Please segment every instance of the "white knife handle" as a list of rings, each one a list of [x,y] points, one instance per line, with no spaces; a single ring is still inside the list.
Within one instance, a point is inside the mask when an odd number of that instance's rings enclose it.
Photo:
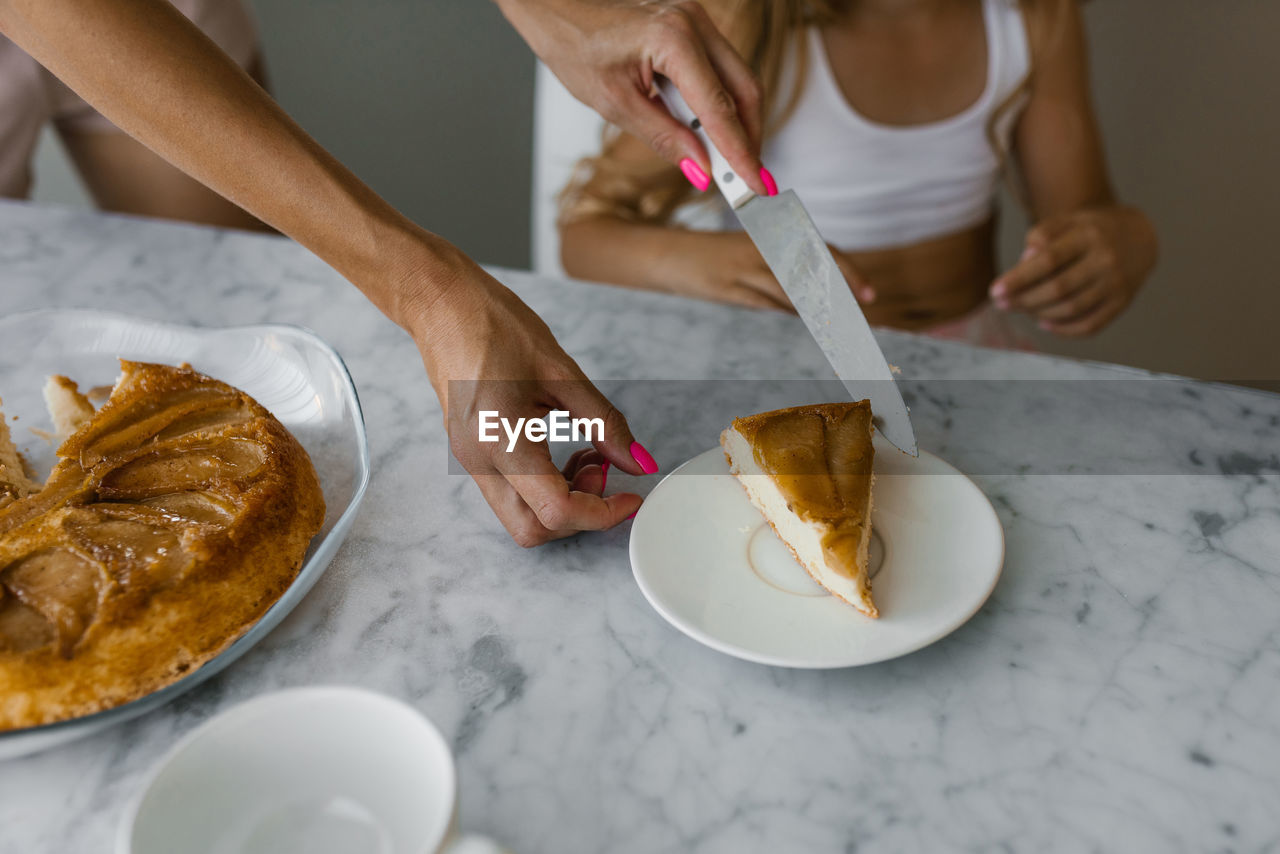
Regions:
[[[659,76],[656,81],[659,92],[669,111],[679,120],[693,131],[708,152],[710,159],[712,178],[731,208],[736,209],[753,197],[754,193],[743,179],[730,166],[728,162],[714,145],[696,117],[672,82],[666,78]]]

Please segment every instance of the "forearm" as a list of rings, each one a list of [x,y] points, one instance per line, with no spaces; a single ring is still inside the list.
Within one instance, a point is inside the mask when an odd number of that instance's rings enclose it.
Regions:
[[[580,220],[561,227],[561,257],[565,272],[577,278],[611,283],[640,289],[679,292],[686,290],[690,273],[688,268],[699,233],[669,226],[636,223],[616,218],[600,216]]]
[[[162,0],[0,0],[0,29],[114,123],[178,167],[316,253],[359,287],[392,319],[404,325],[430,295],[405,292],[396,285],[407,278],[406,267],[418,271],[434,263],[434,249],[447,256],[448,245],[421,232],[320,147],[259,86],[179,12]]]

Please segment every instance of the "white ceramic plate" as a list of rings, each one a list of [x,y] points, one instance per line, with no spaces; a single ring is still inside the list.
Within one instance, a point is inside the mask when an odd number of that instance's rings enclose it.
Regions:
[[[645,597],[666,620],[690,637],[721,652],[757,663],[800,668],[839,668],[873,663],[911,653],[949,634],[975,614],[997,583],[1003,560],[1003,532],[993,507],[974,483],[953,467],[923,450],[917,459],[903,454],[876,435],[872,557],[873,595],[882,616],[874,621],[828,594],[813,581],[772,531],[730,472],[721,448],[710,449],[673,471],[649,494],[635,519],[629,546],[634,575]]]
[[[45,310],[0,317],[0,388],[6,416],[15,442],[43,476],[55,462],[52,446],[34,436],[27,427],[50,428],[41,393],[46,376],[59,372],[77,381],[82,388],[114,383],[119,374],[118,357],[175,364],[188,361],[194,368],[243,389],[271,411],[303,444],[315,465],[327,504],[326,520],[310,546],[295,582],[255,625],[219,656],[179,681],[128,704],[88,716],[28,729],[0,732],[0,760],[52,747],[129,719],[164,704],[221,671],[262,638],[290,612],[320,577],[349,531],[369,479],[369,457],[364,425],[354,385],[338,354],[315,334],[297,327],[276,325],[204,329],[164,323],[97,311]]]

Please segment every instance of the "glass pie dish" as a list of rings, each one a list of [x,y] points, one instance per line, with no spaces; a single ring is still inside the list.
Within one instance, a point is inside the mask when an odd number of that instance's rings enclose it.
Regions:
[[[43,479],[55,461],[55,447],[28,428],[51,429],[41,391],[48,375],[65,374],[85,389],[114,383],[119,373],[118,358],[172,364],[190,363],[191,367],[243,390],[272,412],[305,447],[316,469],[327,506],[325,522],[309,546],[296,579],[264,616],[226,650],[188,675],[133,702],[82,717],[24,729],[0,732],[0,760],[33,753],[79,738],[155,709],[219,673],[270,632],[301,600],[324,572],[350,529],[369,480],[369,459],[365,428],[355,387],[337,352],[311,331],[287,325],[199,328],[89,310],[43,310],[0,317],[0,396],[13,440]]]

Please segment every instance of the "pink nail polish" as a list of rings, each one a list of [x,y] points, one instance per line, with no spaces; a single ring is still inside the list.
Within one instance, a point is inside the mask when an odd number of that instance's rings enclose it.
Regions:
[[[607,476],[610,464],[608,460],[606,460],[601,464],[602,482],[602,492],[607,483]]]
[[[990,291],[990,296],[997,301],[1004,300],[1007,296],[1007,289],[1003,282],[994,284]]]
[[[1028,246],[1021,255],[1019,261],[1025,261],[1037,253],[1038,249],[1034,246]]]
[[[776,182],[774,178],[766,168],[762,167],[759,174],[760,177],[765,186],[768,196],[772,197],[778,195],[778,190]]]
[[[681,170],[690,183],[701,192],[705,192],[708,188],[710,184],[710,178],[693,159],[685,158],[680,163]]]
[[[629,519],[634,519],[638,512],[638,508],[637,511],[635,511],[631,514],[626,517],[626,519],[631,520]]]
[[[630,447],[630,452],[634,460],[641,466],[642,470],[645,474],[652,474],[658,472],[659,466],[651,455],[638,441],[634,441]]]

